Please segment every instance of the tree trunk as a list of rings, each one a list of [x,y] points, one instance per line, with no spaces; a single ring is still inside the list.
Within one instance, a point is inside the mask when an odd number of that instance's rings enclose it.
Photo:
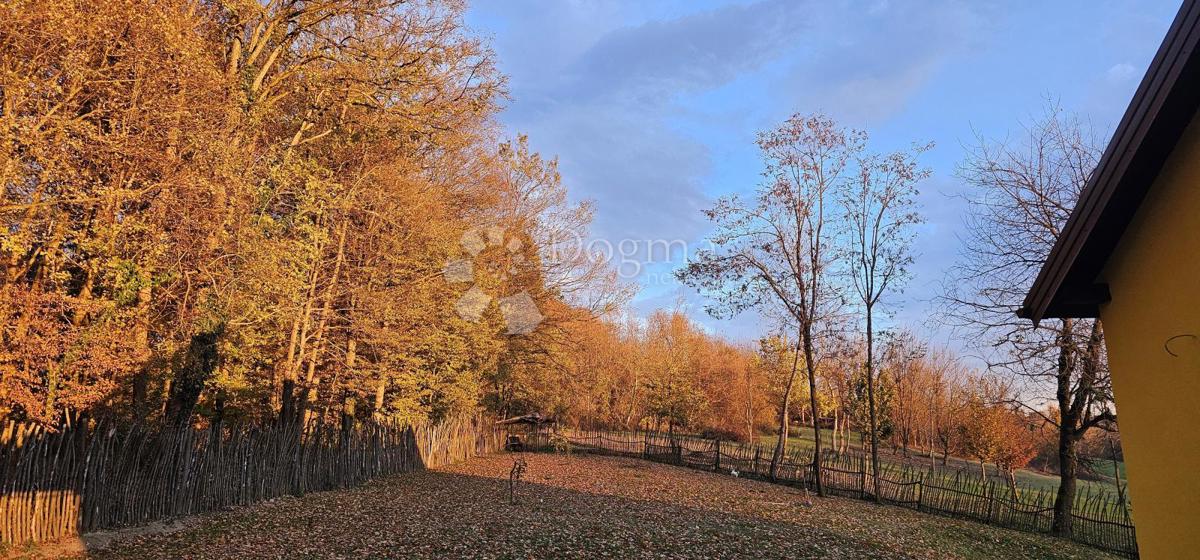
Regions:
[[[812,415],[812,424],[814,431],[813,473],[816,492],[820,497],[825,497],[821,465],[821,453],[822,449],[819,422],[819,411],[817,397],[816,374],[816,366],[814,362],[814,352],[812,340],[812,324],[806,324],[804,329],[803,340],[810,394],[810,403]]]
[[[1073,508],[1076,491],[1078,461],[1076,443],[1070,432],[1060,429],[1058,451],[1060,474],[1060,483],[1057,494],[1054,509],[1053,533],[1059,536],[1070,536],[1072,532],[1073,518]]]
[[[277,362],[273,375],[273,388],[277,390],[278,394],[272,396],[271,403],[274,410],[279,413],[281,419],[290,418],[291,406],[291,396],[294,392],[294,383],[295,377],[293,372],[300,332],[301,315],[297,314],[293,316],[288,345],[288,353],[284,362]]]
[[[386,375],[380,378],[377,384],[373,406],[372,416],[377,422],[382,421],[384,416],[383,411],[385,394],[387,383]]]
[[[352,435],[356,417],[356,401],[353,395],[347,394],[344,398],[341,417],[341,426],[342,436],[344,440],[349,440],[350,436]]]
[[[831,435],[831,448],[836,450],[839,449],[839,445],[840,427],[838,409],[835,407],[833,411],[833,423]]]
[[[1070,536],[1072,532],[1073,518],[1073,507],[1076,487],[1077,467],[1077,456],[1075,430],[1077,419],[1074,413],[1076,409],[1073,397],[1078,398],[1072,391],[1072,376],[1075,360],[1075,347],[1072,339],[1073,321],[1069,318],[1061,320],[1057,343],[1059,348],[1059,352],[1056,375],[1057,386],[1056,391],[1060,412],[1058,451],[1060,482],[1056,497],[1052,530],[1057,536]]]
[[[339,391],[339,376],[342,370],[338,368],[335,372],[330,383],[329,395],[326,401],[321,417],[324,418],[332,418],[331,410],[334,405],[338,395],[341,395],[343,415],[348,402],[354,405],[353,398],[347,390]],[[351,334],[347,343],[344,367],[345,373],[352,382],[354,378],[353,372],[356,364],[357,352],[357,341]]]
[[[866,309],[866,369],[868,396],[871,462],[874,491],[873,490],[874,499],[877,503],[882,500],[879,494],[880,482],[880,475],[878,449],[878,429],[874,385],[873,338],[872,306],[868,305]]]
[[[790,401],[798,368],[799,348],[797,347],[794,353],[793,363],[784,394],[779,419],[778,440],[773,454],[769,472],[771,480],[776,480],[779,465],[785,450],[789,435],[789,415]]]
[[[779,465],[783,455],[786,443],[789,437],[789,424],[790,422],[788,409],[790,401],[791,389],[790,385],[785,391],[782,407],[779,416],[779,426],[777,434],[777,442],[772,457],[769,474],[771,479],[776,481]]]
[[[149,366],[148,362],[150,354],[149,341],[150,319],[149,307],[152,294],[152,287],[147,277],[144,285],[139,288],[137,307],[137,321],[133,337],[135,346],[143,355],[137,371],[134,375],[132,391],[132,406],[135,417],[140,420],[145,418],[150,410],[148,404]]]
[[[188,423],[206,382],[218,367],[219,357],[217,344],[222,330],[220,326],[192,336],[189,346],[184,357],[184,363],[177,371],[171,386],[170,395],[166,405],[165,416],[168,423],[173,426],[183,426]]]
[[[224,394],[219,392],[215,397],[213,406],[212,417],[210,421],[210,433],[215,437],[214,441],[220,441],[220,437],[222,429],[223,422],[225,418],[226,398]]]
[[[750,369],[746,368],[746,393],[747,399],[746,406],[747,434],[747,442],[752,445],[755,443],[755,430],[753,396],[753,386],[750,377]]]
[[[307,295],[298,315],[294,320],[285,373],[281,389],[282,393],[281,398],[280,419],[285,423],[295,422],[298,418],[298,410],[296,395],[297,384],[300,366],[305,352],[308,333],[311,324],[312,308],[315,301],[319,267],[319,263],[314,265],[310,274],[308,291]]]
[[[931,464],[935,464],[936,428],[936,417],[933,411],[934,409],[932,394],[934,393],[931,390],[929,404],[928,408],[929,412],[929,428],[927,444],[928,442],[928,457]]]
[[[317,396],[316,386],[318,382],[316,378],[316,367],[324,352],[325,335],[329,322],[329,317],[331,313],[333,296],[339,281],[340,272],[344,259],[348,219],[340,226],[338,246],[331,278],[322,297],[322,307],[314,342],[309,358],[305,380],[304,397],[300,403],[303,408],[303,425],[308,425],[313,419]]]

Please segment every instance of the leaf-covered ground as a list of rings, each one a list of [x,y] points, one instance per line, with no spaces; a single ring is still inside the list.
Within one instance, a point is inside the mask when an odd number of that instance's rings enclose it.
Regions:
[[[510,455],[483,457],[440,470],[387,478],[357,489],[276,500],[249,508],[201,516],[177,532],[124,539],[89,556],[96,558],[585,558],[1027,558],[1082,559],[1115,558],[1074,543],[846,499],[817,499],[792,488],[623,458],[526,454],[529,467],[516,506],[508,503],[507,479],[514,458]]]

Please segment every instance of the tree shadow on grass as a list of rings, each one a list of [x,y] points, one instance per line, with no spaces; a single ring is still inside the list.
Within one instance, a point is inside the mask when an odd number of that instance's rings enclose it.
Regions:
[[[354,490],[319,493],[208,517],[193,528],[176,534],[151,536],[93,553],[96,558],[562,558],[1006,558],[1010,557],[1091,558],[1103,556],[1090,549],[1029,535],[931,517],[927,520],[912,512],[844,501],[820,500],[808,510],[800,493],[778,487],[624,459],[611,459],[627,473],[595,472],[591,491],[566,487],[594,474],[588,469],[603,464],[579,458],[576,472],[563,474],[550,458],[531,458],[530,480],[519,487],[517,505],[508,503],[507,457],[489,457],[486,476],[456,472],[423,472],[388,478]],[[708,498],[710,486],[732,484],[745,491],[745,507],[733,508],[725,495]],[[941,539],[931,530],[948,524],[956,527]],[[890,520],[900,524],[872,531],[870,525]],[[661,495],[651,493],[665,484],[681,485]],[[865,512],[866,519],[854,518],[852,510]],[[693,500],[675,500],[691,493]]]

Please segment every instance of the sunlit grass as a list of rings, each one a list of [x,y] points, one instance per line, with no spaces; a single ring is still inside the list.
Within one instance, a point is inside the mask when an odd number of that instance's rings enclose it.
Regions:
[[[925,469],[932,468],[937,470],[962,471],[978,476],[979,466],[977,461],[951,456],[947,465],[943,466],[940,455],[936,450],[932,461],[926,448],[910,448],[908,457],[904,457],[889,445],[883,445],[880,458],[883,468],[909,466]],[[1097,473],[1110,478],[1110,480],[1088,480],[1081,478],[1077,480],[1077,490],[1083,494],[1105,495],[1115,501],[1118,494],[1115,481],[1111,480],[1113,466],[1111,461],[1101,461],[1093,464],[1093,468]],[[1015,473],[1016,483],[1024,491],[1035,491],[1052,494],[1058,491],[1059,475],[1022,468]],[[814,430],[809,427],[791,427],[787,447],[789,453],[800,451],[811,452],[815,445]],[[846,446],[848,452],[858,452],[864,448],[861,434],[851,431]],[[773,449],[777,440],[776,435],[761,435],[756,442],[768,450]],[[822,429],[822,447],[829,450],[833,442],[832,429]],[[994,464],[987,464],[988,474],[999,482],[999,473]],[[1125,481],[1124,463],[1117,462],[1122,477]]]

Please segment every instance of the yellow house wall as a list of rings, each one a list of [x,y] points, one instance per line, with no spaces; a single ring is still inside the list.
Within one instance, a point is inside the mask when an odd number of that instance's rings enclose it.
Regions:
[[[1150,559],[1200,558],[1200,337],[1200,239],[1200,119],[1193,120],[1109,261],[1102,277],[1109,285],[1113,300],[1100,310],[1104,326],[1141,557]]]

